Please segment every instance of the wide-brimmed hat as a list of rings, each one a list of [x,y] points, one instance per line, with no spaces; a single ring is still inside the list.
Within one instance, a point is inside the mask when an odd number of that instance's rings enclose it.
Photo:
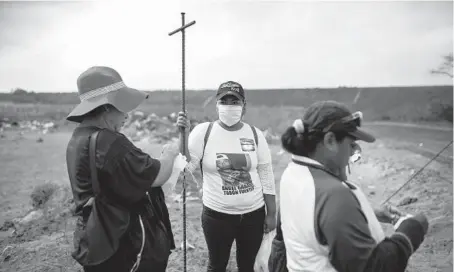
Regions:
[[[81,102],[71,112],[66,119],[70,121],[80,123],[86,114],[98,107],[103,105],[110,104],[120,111],[126,113],[136,109],[144,100],[148,98],[148,94],[144,92],[126,86],[118,72],[110,67],[100,66],[96,66],[88,69],[79,76],[77,80],[77,84],[79,96]]]

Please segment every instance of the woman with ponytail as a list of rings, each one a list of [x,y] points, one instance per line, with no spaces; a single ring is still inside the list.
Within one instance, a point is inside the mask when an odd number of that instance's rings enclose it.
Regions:
[[[292,160],[283,173],[280,183],[280,198],[276,236],[274,240],[269,261],[270,272],[295,271],[318,272],[404,272],[410,257],[418,248],[423,240],[428,228],[427,218],[422,214],[402,217],[395,209],[385,208],[374,211],[360,188],[347,181],[346,168],[353,151],[357,146],[356,141],[375,142],[375,137],[360,129],[362,118],[362,112],[351,113],[345,105],[334,101],[321,101],[313,104],[306,111],[302,119],[298,119],[284,133],[281,138],[283,148],[292,155]],[[386,238],[379,222],[394,224],[395,232]]]

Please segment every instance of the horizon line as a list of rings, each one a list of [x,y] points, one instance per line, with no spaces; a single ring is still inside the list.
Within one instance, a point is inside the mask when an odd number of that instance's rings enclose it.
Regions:
[[[270,88],[245,88],[245,91],[263,91],[270,90],[268,91],[281,90],[302,90],[325,89],[358,89],[387,88],[397,88],[436,87],[449,87],[454,88],[454,84],[452,85],[441,84],[439,85],[435,84],[433,85],[407,85],[369,86],[347,86],[325,87],[292,87]],[[20,87],[16,87],[9,90],[0,90],[0,94],[12,94],[13,90],[21,89],[27,91],[27,93],[42,93],[57,94],[68,93],[66,94],[78,93],[78,91],[76,90],[57,91],[29,90]],[[183,90],[181,89],[166,89],[162,88],[156,89],[152,89],[134,88],[146,92],[178,92]],[[185,89],[185,91],[195,92],[212,91],[217,90],[217,88],[201,88],[199,89]]]

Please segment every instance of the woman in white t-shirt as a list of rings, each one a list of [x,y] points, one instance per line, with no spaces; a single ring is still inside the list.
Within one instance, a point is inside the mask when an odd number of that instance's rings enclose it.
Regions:
[[[235,239],[237,251],[236,255],[239,271],[253,272],[253,267],[264,233],[274,230],[276,225],[275,184],[269,147],[261,130],[241,121],[245,113],[246,102],[243,88],[239,83],[228,81],[219,86],[216,97],[217,103],[216,107],[219,117],[218,121],[202,123],[196,126],[189,135],[187,154],[191,154],[188,166],[188,171],[193,172],[197,167],[201,167],[203,186],[203,199],[202,226],[209,253],[208,271],[225,271],[230,255],[231,247]],[[177,123],[188,123],[185,115],[180,113]]]

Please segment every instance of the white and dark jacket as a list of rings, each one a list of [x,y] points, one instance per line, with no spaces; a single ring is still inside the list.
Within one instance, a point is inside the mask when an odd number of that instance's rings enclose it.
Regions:
[[[404,272],[409,258],[422,242],[424,235],[423,227],[414,219],[404,221],[391,237],[386,237],[366,197],[359,188],[353,184],[342,181],[328,171],[318,162],[306,157],[294,156],[282,176],[280,186],[280,216],[282,233],[286,251],[287,265],[288,271],[323,272],[349,272],[400,271]]]

